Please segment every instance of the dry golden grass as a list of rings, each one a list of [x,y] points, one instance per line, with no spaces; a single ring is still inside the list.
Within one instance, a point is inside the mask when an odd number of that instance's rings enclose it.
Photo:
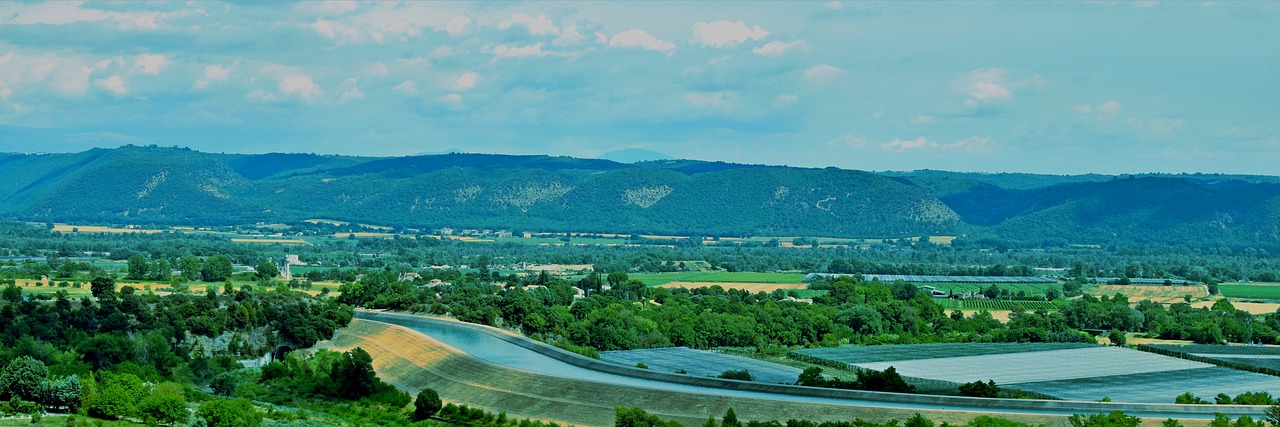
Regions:
[[[142,229],[118,228],[101,226],[81,225],[64,224],[56,223],[52,231],[59,232],[64,232],[69,233],[75,231],[83,233],[139,233],[150,234],[163,232],[165,230],[151,229]]]
[[[1280,307],[1280,303],[1267,303],[1243,302],[1232,299],[1231,303],[1237,310],[1241,310],[1255,315],[1275,313]],[[1217,301],[1222,299],[1220,296],[1209,300],[1196,302],[1191,305],[1195,308],[1209,308]]]
[[[1110,296],[1118,293],[1127,296],[1132,303],[1143,300],[1150,300],[1165,303],[1183,302],[1183,295],[1190,295],[1194,298],[1202,298],[1208,296],[1207,288],[1202,285],[1186,285],[1174,286],[1152,285],[1098,285],[1085,291],[1093,295],[1103,295]]]
[[[987,310],[992,316],[995,319],[1003,323],[1007,323],[1010,319],[1010,315],[1013,311],[1005,310]],[[983,310],[959,310],[967,317],[972,316],[982,311]]]
[[[786,284],[764,283],[724,282],[691,282],[677,281],[659,285],[659,287],[668,288],[683,288],[692,289],[704,287],[709,287],[714,285],[726,289],[740,289],[748,291],[752,293],[761,292],[770,292],[780,289],[805,289],[807,285],[802,283]]]
[[[333,237],[338,238],[346,238],[352,235],[359,238],[379,237],[384,238],[389,238],[394,236],[388,233],[361,232],[355,233],[337,233],[333,234]]]
[[[929,241],[934,244],[951,245],[954,240],[955,240],[957,236],[929,236]]]

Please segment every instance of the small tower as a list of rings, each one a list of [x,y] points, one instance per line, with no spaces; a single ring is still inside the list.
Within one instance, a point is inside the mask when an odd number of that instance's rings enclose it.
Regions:
[[[290,268],[292,264],[287,256],[278,261],[280,274],[284,280],[289,281],[293,279]]]

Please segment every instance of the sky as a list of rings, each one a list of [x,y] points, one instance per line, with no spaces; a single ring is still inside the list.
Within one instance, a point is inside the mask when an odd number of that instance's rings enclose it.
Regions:
[[[0,152],[67,152],[129,144],[191,147],[202,151],[248,153],[289,152],[384,156],[454,151],[594,157],[617,149],[640,148],[680,158],[746,163],[875,170],[937,170],[1066,174],[1172,172],[1279,174],[1280,149],[1280,2],[1245,1],[1029,2],[491,2],[56,2],[0,2]]]

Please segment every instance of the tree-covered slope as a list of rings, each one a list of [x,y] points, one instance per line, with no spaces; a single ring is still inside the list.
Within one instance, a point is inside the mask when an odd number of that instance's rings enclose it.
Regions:
[[[0,154],[0,217],[41,221],[143,222],[171,224],[234,224],[250,222],[286,222],[319,217],[415,228],[453,227],[553,231],[633,232],[688,235],[793,235],[847,237],[897,237],[927,234],[957,234],[1029,242],[1109,243],[1132,242],[1214,244],[1280,240],[1280,185],[1274,177],[1207,175],[1153,175],[1133,177],[973,174],[927,171],[879,174],[831,168],[813,169],[668,159],[627,165],[606,160],[563,157],[462,154],[377,158],[291,154],[214,154],[174,148],[128,146],[69,154]]]

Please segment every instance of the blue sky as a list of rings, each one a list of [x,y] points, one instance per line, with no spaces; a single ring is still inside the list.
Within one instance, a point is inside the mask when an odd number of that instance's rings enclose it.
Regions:
[[[71,151],[127,144],[181,146],[212,152],[307,152],[364,155],[402,155],[458,149],[472,152],[590,156],[625,148],[643,148],[682,158],[870,170],[942,169],[960,171],[1066,173],[1210,172],[1276,174],[1280,151],[1280,3],[1276,2],[777,2],[583,2],[403,2],[104,2],[0,3],[0,151]]]

